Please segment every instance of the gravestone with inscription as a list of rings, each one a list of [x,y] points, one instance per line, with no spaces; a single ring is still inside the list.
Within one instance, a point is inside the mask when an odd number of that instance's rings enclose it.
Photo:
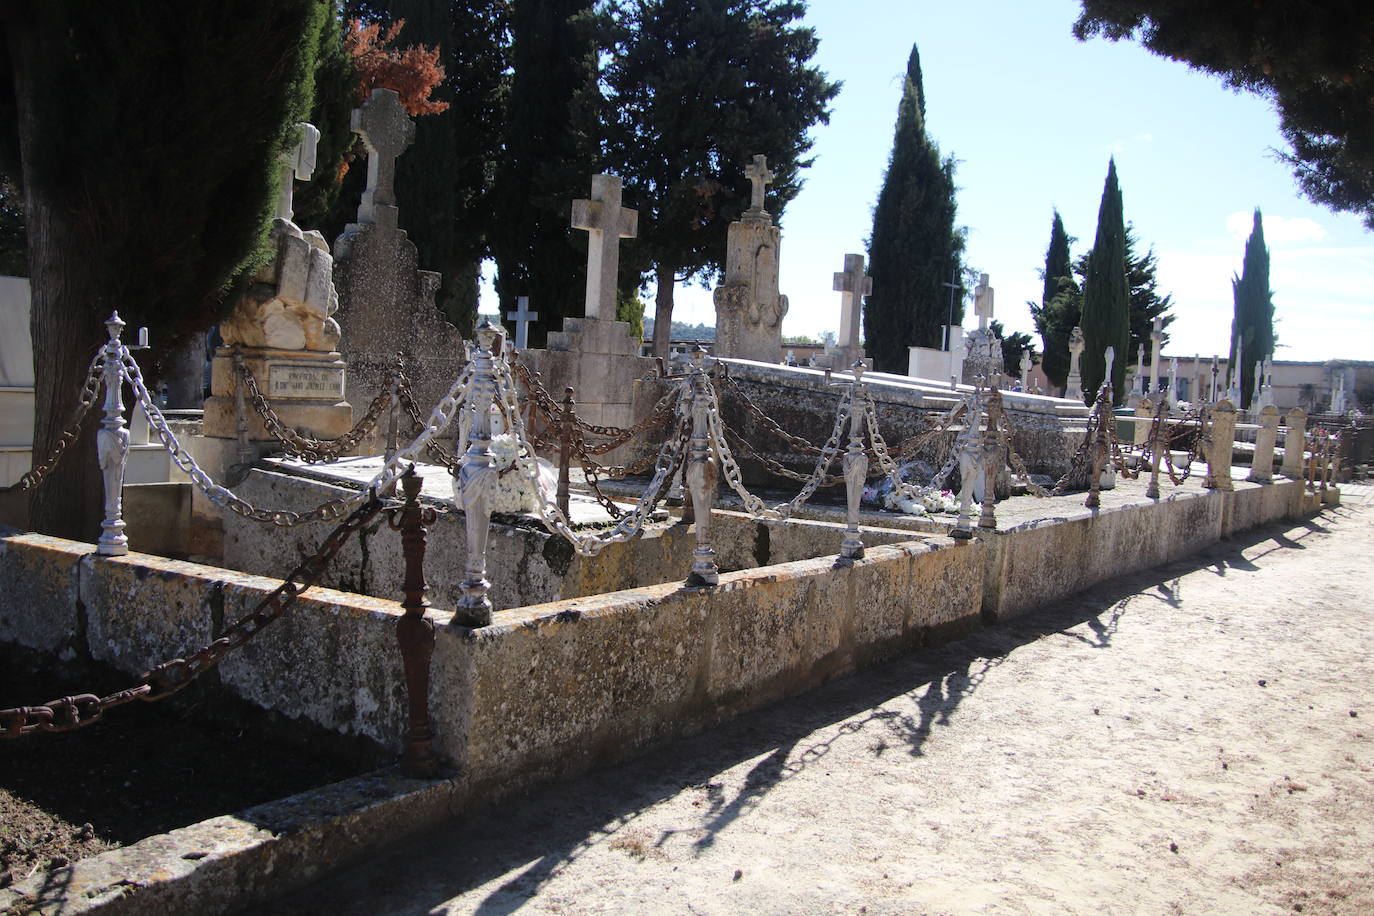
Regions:
[[[303,230],[292,221],[292,181],[309,179],[313,170],[318,131],[309,124],[300,124],[298,145],[283,158],[283,188],[270,235],[276,256],[261,269],[219,329],[225,345],[218,349],[212,362],[211,397],[205,401],[204,433],[209,439],[234,440],[239,434],[234,357],[236,351],[284,425],[310,436],[329,440],[349,430],[353,413],[345,397],[345,364],[338,351],[340,328],[334,317],[339,302],[333,281],[334,260],[320,232]],[[259,454],[272,450],[273,439],[259,414],[246,410],[247,436]]]
[[[335,277],[340,299],[338,317],[343,333],[342,352],[348,367],[347,397],[361,412],[389,384],[398,356],[410,380],[412,392],[425,414],[445,393],[465,362],[463,337],[438,308],[434,299],[441,283],[440,273],[419,269],[419,250],[398,225],[399,214],[394,187],[396,160],[414,141],[415,125],[393,90],[375,89],[366,103],[352,114],[352,130],[361,137],[368,156],[368,182],[354,223],[350,223],[335,242]],[[378,443],[370,439],[363,448],[374,451]]]
[[[788,310],[788,297],[779,293],[779,263],[781,234],[765,207],[765,188],[775,175],[768,170],[765,156],[757,155],[745,172],[752,184],[751,208],[728,227],[726,263],[722,284],[714,290],[717,334],[714,355],[777,363],[781,354],[781,323]]]

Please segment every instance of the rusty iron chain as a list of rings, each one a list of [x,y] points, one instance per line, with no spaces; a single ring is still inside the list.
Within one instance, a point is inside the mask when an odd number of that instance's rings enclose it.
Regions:
[[[325,440],[304,436],[287,426],[261,392],[252,371],[243,360],[239,359],[235,363],[237,380],[245,386],[250,402],[261,418],[267,431],[283,445],[287,453],[309,463],[326,463],[336,461],[352,450],[374,430],[382,414],[391,403],[404,374],[399,366],[392,370],[390,383],[375,397],[362,417],[349,431],[332,440]]]
[[[99,393],[105,360],[105,350],[102,346],[91,362],[79,402],[56,444],[43,462],[34,466],[13,484],[0,488],[0,493],[31,490],[40,485],[55,468],[68,447],[79,438],[82,424]]]
[[[590,455],[599,455],[608,453],[650,430],[663,425],[673,416],[672,403],[678,395],[675,391],[660,399],[649,416],[630,427],[625,428],[592,424],[579,419],[575,421],[579,431],[610,441],[583,448]],[[544,386],[537,372],[533,371],[519,360],[513,351],[508,362],[516,379],[524,386],[534,406],[542,413],[546,429],[556,442],[561,441],[555,431],[561,427],[562,406]]]
[[[329,563],[351,536],[374,518],[383,507],[382,501],[372,494],[326,537],[317,551],[294,568],[277,588],[248,613],[226,629],[220,637],[188,656],[171,659],[145,672],[137,684],[103,697],[92,694],[81,694],[59,698],[37,706],[0,709],[0,737],[14,738],[38,732],[65,732],[93,724],[109,710],[133,701],[154,702],[185,688],[197,676],[218,663],[224,656],[245,644],[265,628],[285,614],[306,591],[319,583]]]

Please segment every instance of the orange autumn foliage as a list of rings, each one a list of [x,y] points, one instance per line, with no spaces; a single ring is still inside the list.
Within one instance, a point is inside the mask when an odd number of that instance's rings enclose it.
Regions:
[[[399,49],[391,46],[405,23],[404,19],[395,20],[384,32],[380,23],[364,24],[356,19],[350,21],[344,44],[353,58],[360,77],[360,102],[369,97],[374,88],[387,88],[397,92],[406,111],[413,116],[443,112],[449,107],[449,103],[430,99],[431,92],[445,79],[445,69],[439,61],[440,53],[438,47],[431,48],[421,44]]]

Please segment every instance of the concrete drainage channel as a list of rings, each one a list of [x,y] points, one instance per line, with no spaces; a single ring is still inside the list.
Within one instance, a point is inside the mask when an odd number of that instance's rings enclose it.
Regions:
[[[1035,518],[998,507],[1006,527],[965,544],[930,534],[871,548],[863,560],[806,559],[722,575],[717,588],[689,589],[669,583],[503,611],[481,631],[441,629],[434,657],[431,708],[441,753],[456,764],[456,779],[411,780],[387,769],[149,838],[0,890],[0,909],[9,912],[220,913],[260,904],[458,813],[477,800],[494,801],[524,787],[600,767],[906,651],[956,637],[981,624],[1027,612],[1116,575],[1169,562],[1247,528],[1312,513],[1321,507],[1296,481],[1236,485],[1234,492],[1192,490],[1152,503],[1123,484],[1100,511],[1053,507],[1059,518]],[[245,699],[398,749],[404,717],[398,663],[360,663],[394,649],[395,603],[320,589],[280,624],[290,632],[265,634],[222,668],[223,683]],[[33,535],[0,538],[0,592],[17,607],[81,606],[112,665],[135,671],[166,644],[144,632],[151,622],[119,610],[133,604],[185,612],[186,621],[161,621],[163,633],[202,630],[203,594],[218,588],[228,617],[275,581],[151,557],[94,558],[86,546]],[[324,697],[370,696],[371,701],[292,710],[289,671],[327,672],[332,684],[316,686]],[[0,633],[0,637],[41,648],[59,638],[68,622],[57,612],[42,630],[31,620],[23,634]],[[338,718],[345,704],[354,718]]]

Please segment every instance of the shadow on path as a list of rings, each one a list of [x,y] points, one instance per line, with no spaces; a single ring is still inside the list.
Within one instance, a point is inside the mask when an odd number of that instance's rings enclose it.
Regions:
[[[873,725],[882,728],[868,746],[875,755],[897,748],[919,758],[934,729],[948,724],[956,709],[1014,649],[1048,636],[1066,635],[1097,648],[1108,648],[1125,615],[1150,614],[1153,599],[1171,608],[1181,607],[1181,579],[1189,573],[1204,569],[1254,571],[1272,553],[1305,548],[1300,542],[1330,530],[1310,521],[1260,528],[1211,547],[1190,558],[1108,582],[1033,613],[980,630],[956,643],[923,649],[715,727],[707,733],[652,748],[636,759],[538,789],[484,809],[470,808],[460,818],[346,874],[323,881],[272,904],[271,912],[285,914],[330,912],[332,916],[367,913],[428,914],[444,901],[514,871],[514,875],[486,895],[475,911],[486,916],[518,912],[550,880],[591,849],[608,842],[632,855],[651,855],[675,835],[688,833],[698,854],[712,846],[722,831],[757,808],[773,788],[823,759],[838,742],[862,738]],[[652,837],[633,827],[639,815],[686,789],[703,791],[701,825]],[[739,793],[728,800],[718,774],[756,757]],[[899,696],[913,697],[918,713],[914,717],[881,707]],[[1247,559],[1245,551],[1267,543],[1273,546]],[[816,731],[829,727],[834,731],[803,746]],[[1086,623],[1091,637],[1073,630]]]

